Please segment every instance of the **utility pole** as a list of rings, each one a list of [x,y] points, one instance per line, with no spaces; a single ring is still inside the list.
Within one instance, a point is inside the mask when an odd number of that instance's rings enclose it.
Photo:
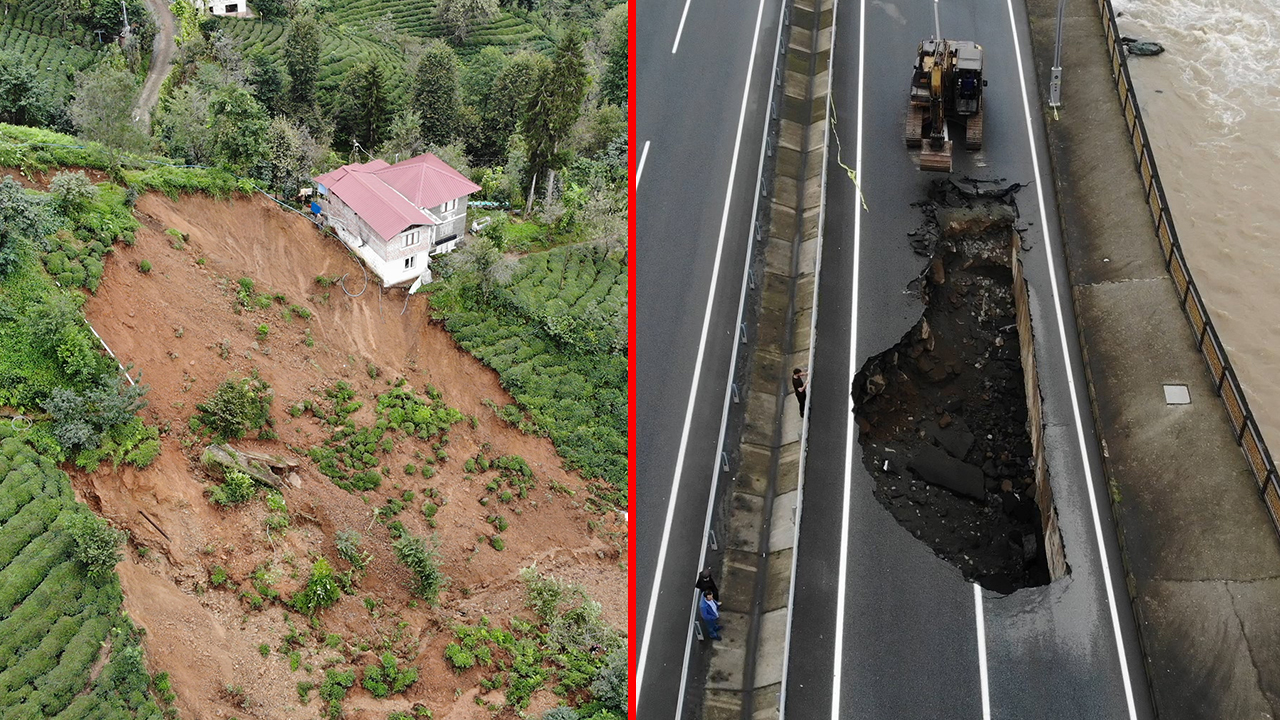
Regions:
[[[1059,0],[1057,16],[1057,26],[1054,61],[1051,71],[1049,105],[1056,110],[1061,106],[1062,65],[1061,60],[1062,38],[1062,30],[1065,0]]]

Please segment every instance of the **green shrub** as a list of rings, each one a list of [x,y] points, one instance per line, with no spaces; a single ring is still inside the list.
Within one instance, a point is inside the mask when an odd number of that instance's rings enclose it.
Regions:
[[[225,473],[223,482],[208,489],[207,492],[213,502],[224,507],[240,504],[253,498],[256,494],[257,488],[253,479],[245,473],[235,468],[229,468]]]
[[[156,439],[150,439],[142,442],[125,456],[125,461],[130,463],[139,468],[146,468],[151,464],[161,451],[161,443]]]
[[[489,540],[492,547],[497,551],[502,551],[505,547],[505,543],[503,539],[497,535],[492,535]]]
[[[456,643],[449,643],[446,648],[445,652],[446,658],[455,670],[464,670],[472,668],[476,662],[475,654]]]
[[[363,553],[360,546],[362,538],[360,534],[354,530],[346,529],[338,531],[335,535],[335,544],[340,556],[358,570],[363,570],[373,555]]]
[[[261,643],[258,647],[259,652],[261,656],[265,658],[269,656],[271,650],[269,644],[265,643]]]
[[[268,423],[272,395],[270,387],[266,382],[258,378],[243,378],[238,380],[227,380],[221,383],[210,398],[197,406],[196,422],[220,442],[243,438],[246,432],[259,429]]]
[[[233,585],[225,568],[220,565],[215,565],[211,567],[210,580],[211,587],[228,586]]]
[[[365,670],[362,685],[367,690],[376,698],[381,699],[393,694],[399,694],[416,682],[418,678],[418,672],[416,668],[410,667],[400,670],[393,654],[386,652],[381,657],[381,664],[368,666]]]
[[[313,615],[317,612],[334,604],[340,598],[341,592],[330,566],[324,557],[320,557],[313,563],[310,576],[305,588],[294,596],[292,603],[293,607],[299,612],[308,615]]]
[[[152,268],[152,264],[147,260],[143,259],[138,264],[139,271],[145,274],[151,272]]]
[[[426,540],[407,533],[392,545],[397,557],[413,574],[415,579],[412,591],[433,606],[437,601],[439,591],[447,581],[440,568],[438,553],[432,548],[428,548]]]
[[[331,717],[340,716],[341,712],[340,702],[346,697],[347,690],[355,684],[355,670],[338,671],[330,669],[325,671],[325,678],[320,685],[318,693],[320,698],[327,703],[327,711]],[[336,709],[337,715],[333,715]]]
[[[65,521],[65,528],[74,540],[74,556],[84,567],[90,577],[101,577],[111,573],[116,565],[122,558],[120,547],[127,538],[127,534],[108,525],[105,520],[88,512],[76,512],[68,516]]]
[[[590,688],[593,698],[604,705],[606,709],[625,717],[627,712],[628,694],[628,664],[626,654],[621,650],[614,650],[608,657],[605,664],[601,666]]]

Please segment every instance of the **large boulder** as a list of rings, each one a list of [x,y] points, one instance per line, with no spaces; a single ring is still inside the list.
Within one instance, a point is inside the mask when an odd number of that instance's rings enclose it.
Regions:
[[[207,445],[200,460],[206,470],[216,477],[223,478],[228,468],[235,468],[244,472],[257,481],[279,490],[283,484],[280,477],[275,474],[273,468],[291,469],[297,466],[297,462],[277,457],[235,449],[225,444]]]
[[[981,500],[985,497],[984,477],[981,469],[952,457],[943,449],[929,445],[918,448],[907,467],[923,481],[945,488],[957,494]]]

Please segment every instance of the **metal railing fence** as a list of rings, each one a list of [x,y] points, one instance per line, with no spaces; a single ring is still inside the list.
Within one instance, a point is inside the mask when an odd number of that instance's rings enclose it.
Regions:
[[[1280,535],[1280,477],[1222,342],[1215,328],[1183,254],[1136,97],[1110,0],[1097,0],[1111,57],[1112,70],[1134,151],[1138,170],[1144,183],[1147,203],[1155,223],[1155,228],[1167,269],[1179,295],[1182,309],[1196,337],[1198,345],[1228,414],[1237,442],[1243,451],[1276,530]]]

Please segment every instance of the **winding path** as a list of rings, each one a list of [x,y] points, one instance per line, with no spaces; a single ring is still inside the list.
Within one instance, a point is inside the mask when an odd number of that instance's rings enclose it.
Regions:
[[[167,0],[145,0],[146,5],[157,21],[160,29],[154,41],[150,67],[142,90],[135,104],[133,112],[134,119],[149,128],[150,124],[150,113],[157,103],[159,92],[168,73],[176,50],[175,35],[175,19],[170,10]]]

